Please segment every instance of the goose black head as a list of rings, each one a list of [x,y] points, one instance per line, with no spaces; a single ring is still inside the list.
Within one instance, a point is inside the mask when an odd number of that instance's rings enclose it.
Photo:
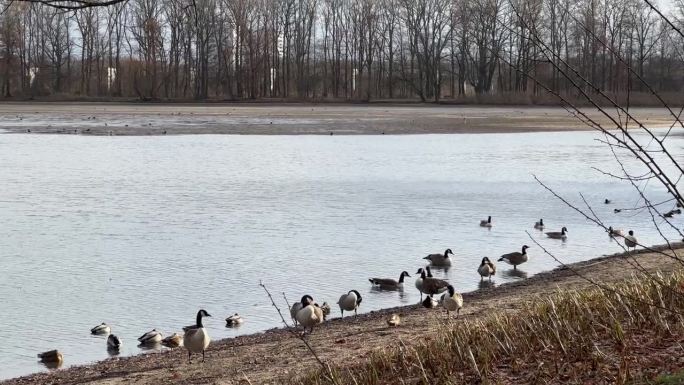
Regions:
[[[487,222],[490,223],[491,223],[491,218],[493,217],[489,216],[488,215],[488,219]]]
[[[402,277],[410,277],[410,274],[406,271],[401,271],[403,272],[399,275]]]
[[[361,303],[362,301],[362,297],[360,293],[356,290],[351,290],[347,293],[349,294],[354,293],[357,297],[356,305],[357,303],[357,305]]]
[[[568,231],[566,227],[562,227],[562,233],[568,232]]]
[[[543,219],[540,218],[539,224],[542,225],[543,225]]]
[[[487,257],[483,257],[481,263],[481,265],[484,265],[490,262],[489,258]]]
[[[635,235],[634,234],[633,230],[629,230],[629,235],[631,236]]]
[[[449,254],[453,255],[453,253],[451,249],[447,249],[444,254],[445,257],[448,257]]]
[[[524,245],[523,247],[522,245],[522,250],[523,254],[527,252],[525,251],[530,247],[526,245]]]
[[[196,321],[196,326],[201,328],[202,326],[203,328],[202,319],[204,317],[211,317],[211,316],[206,310],[202,309],[200,309],[197,314]],[[153,331],[156,331],[154,328]]]
[[[301,301],[300,301],[303,306],[307,306],[313,303],[313,298],[309,295],[304,295],[301,299]]]
[[[449,296],[453,296],[455,292],[455,290],[453,286],[451,285],[447,285],[447,289],[449,294]]]
[[[419,268],[415,274],[422,274],[424,273],[424,269],[423,268]]]

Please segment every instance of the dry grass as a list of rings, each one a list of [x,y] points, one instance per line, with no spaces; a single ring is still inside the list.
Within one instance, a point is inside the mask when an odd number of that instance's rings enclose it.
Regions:
[[[328,370],[319,370],[291,380],[291,384],[304,385],[341,384],[440,384],[483,383],[608,383],[625,384],[641,378],[640,383],[650,383],[665,371],[682,367],[682,338],[684,330],[684,274],[679,273],[662,278],[662,285],[651,280],[635,278],[613,286],[608,290],[590,289],[560,292],[550,296],[536,298],[517,312],[495,313],[485,318],[450,322],[434,337],[412,346],[404,345],[376,350],[368,361],[348,366],[336,366]]]

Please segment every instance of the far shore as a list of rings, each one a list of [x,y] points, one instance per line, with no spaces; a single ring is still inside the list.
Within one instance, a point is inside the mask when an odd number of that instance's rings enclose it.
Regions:
[[[317,363],[299,339],[293,337],[288,330],[281,328],[260,333],[212,342],[205,363],[197,361],[189,364],[184,349],[166,350],[158,354],[149,354],[123,358],[115,358],[88,365],[32,375],[6,381],[5,385],[62,384],[88,384],[99,385],[132,384],[142,385],[166,383],[181,384],[284,384],[293,376],[316,368]],[[585,278],[604,284],[620,282],[635,275],[634,260],[638,260],[640,266],[652,273],[658,272],[667,274],[682,268],[677,261],[661,254],[643,250],[635,252],[604,256],[565,266],[518,281],[497,286],[483,283],[478,291],[464,294],[465,305],[460,318],[477,319],[489,315],[496,311],[515,311],[536,298],[562,290],[579,290],[593,286]],[[322,360],[330,363],[349,364],[367,359],[373,352],[398,343],[409,345],[434,337],[438,329],[445,327],[446,316],[442,308],[428,310],[416,305],[374,311],[354,317],[334,318],[317,328],[308,340]],[[391,313],[401,314],[403,324],[396,328],[389,328],[385,321]],[[684,254],[684,244],[678,243],[672,245],[680,259]],[[499,263],[499,273],[510,268]],[[405,290],[414,289],[411,283]],[[653,247],[658,250],[667,250],[662,247]],[[458,325],[457,319],[449,322]]]
[[[593,130],[561,107],[444,105],[422,104],[303,104],[265,103],[243,104],[132,103],[76,102],[0,102],[0,130],[16,133],[114,136],[184,135],[203,134],[266,135],[370,135],[492,133],[508,133]],[[672,122],[672,117],[662,108],[640,107],[629,110],[649,127],[668,127]],[[583,109],[591,118],[608,128],[615,128],[609,119],[594,109],[588,107]]]

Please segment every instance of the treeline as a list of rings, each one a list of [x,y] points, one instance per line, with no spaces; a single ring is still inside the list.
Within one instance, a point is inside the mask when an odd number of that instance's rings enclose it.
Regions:
[[[605,92],[618,95],[646,90],[627,69],[627,64],[661,93],[682,91],[684,41],[642,0],[367,0],[130,0],[110,6],[67,11],[38,4],[0,0],[4,12],[0,16],[0,95],[7,97],[134,97],[142,99],[258,99],[263,98],[361,100],[409,98],[431,101],[477,95],[539,96],[545,92],[529,78],[533,77],[561,94],[572,94],[572,82],[584,77]],[[683,11],[679,2],[669,14],[676,23]]]

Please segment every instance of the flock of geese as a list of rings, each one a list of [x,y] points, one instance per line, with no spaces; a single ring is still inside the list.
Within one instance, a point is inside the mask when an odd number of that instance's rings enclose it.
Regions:
[[[430,267],[451,267],[453,253],[451,249],[446,249],[443,254],[430,254],[423,258],[429,262],[427,266],[419,268],[416,273],[415,287],[420,293],[420,303],[427,308],[435,308],[441,305],[446,311],[447,319],[453,311],[458,316],[463,306],[463,297],[449,282],[434,277]],[[188,362],[192,360],[192,354],[202,354],[202,362],[205,358],[205,352],[211,341],[209,334],[203,324],[203,317],[212,317],[206,310],[200,309],[197,314],[195,324],[183,327],[183,334],[176,333],[164,338],[161,332],[154,329],[143,334],[137,339],[141,347],[154,347],[160,344],[170,348],[184,347],[188,353]],[[301,326],[305,334],[308,327],[309,333],[313,332],[315,326],[324,322],[331,310],[329,305],[325,302],[321,305],[315,302],[312,296],[307,294],[290,307],[290,314],[295,326]],[[368,279],[373,287],[382,290],[403,290],[405,279],[412,276],[406,271],[402,271],[398,279],[373,277]],[[351,290],[340,296],[337,303],[344,318],[344,311],[353,312],[355,317],[363,299],[358,290]],[[110,353],[117,354],[122,345],[121,339],[112,333],[111,327],[104,322],[90,329],[92,335],[107,335],[107,348]],[[520,265],[528,261],[527,245],[523,245],[520,250],[501,255],[497,261],[512,265],[514,270]],[[59,367],[64,357],[57,349],[38,354],[39,360],[49,367]],[[611,238],[623,238],[625,246],[629,249],[637,247],[638,243],[631,229],[626,236],[622,230],[609,227],[608,232]],[[483,257],[477,271],[482,281],[486,278],[490,281],[496,273],[496,265],[487,257]],[[569,230],[564,226],[561,231],[545,233],[548,238],[565,241]],[[245,320],[236,313],[226,318],[226,326],[231,327],[241,325]],[[401,320],[398,314],[393,314],[386,320],[389,326],[398,326]],[[489,228],[493,227],[492,216],[480,221],[480,227]],[[545,228],[545,222],[541,219],[532,226],[542,232]],[[439,301],[433,296],[442,294]]]

